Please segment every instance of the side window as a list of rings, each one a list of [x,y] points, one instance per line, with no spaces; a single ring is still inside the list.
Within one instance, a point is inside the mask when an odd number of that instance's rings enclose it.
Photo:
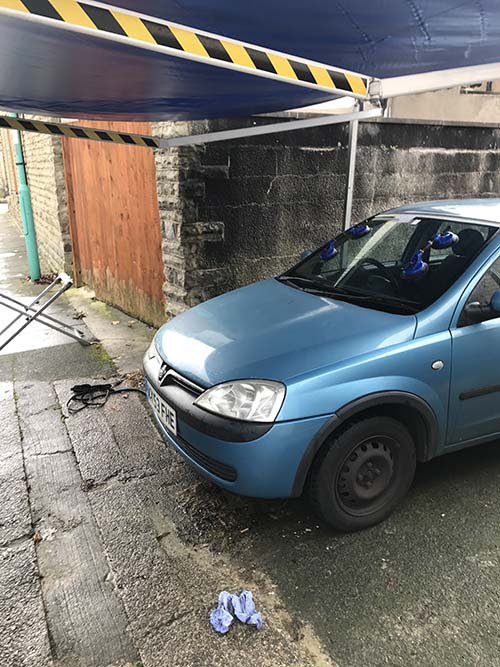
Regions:
[[[466,305],[478,302],[482,304],[489,304],[495,292],[500,289],[500,259],[497,259],[488,269],[479,281],[469,297]],[[468,321],[468,319],[464,312],[462,312],[458,325],[461,326],[466,326],[472,323]]]

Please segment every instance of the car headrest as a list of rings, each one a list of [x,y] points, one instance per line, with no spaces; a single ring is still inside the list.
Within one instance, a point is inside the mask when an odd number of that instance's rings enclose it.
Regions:
[[[453,247],[454,254],[463,257],[471,257],[476,254],[483,244],[484,243],[484,239],[482,235],[478,230],[472,229],[464,229],[458,234],[459,238],[458,242]]]

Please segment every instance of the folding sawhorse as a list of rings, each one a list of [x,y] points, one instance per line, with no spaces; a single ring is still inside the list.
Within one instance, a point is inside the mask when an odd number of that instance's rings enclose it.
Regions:
[[[7,326],[0,331],[0,351],[23,331],[31,322],[36,321],[74,339],[85,345],[90,345],[92,341],[88,340],[82,330],[45,313],[46,309],[53,303],[67,290],[73,285],[73,280],[65,273],[61,273],[32,302],[27,305],[12,297],[0,292],[0,305],[19,313]],[[2,342],[3,335],[21,320],[15,331],[6,340]]]

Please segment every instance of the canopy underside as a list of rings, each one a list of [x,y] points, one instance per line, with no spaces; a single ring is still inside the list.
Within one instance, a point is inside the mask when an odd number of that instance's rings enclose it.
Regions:
[[[381,0],[367,4],[365,0],[256,1],[244,4],[226,0],[142,0],[120,0],[120,7],[109,10],[107,16],[129,10],[151,19],[180,25],[177,35],[184,50],[177,53],[159,44],[146,44],[107,31],[103,3],[71,0],[0,0],[0,108],[12,111],[68,117],[149,120],[241,116],[278,111],[320,103],[354,91],[362,98],[366,77],[383,80],[388,78],[452,70],[500,62],[500,4],[495,0]],[[103,19],[97,31],[77,13],[81,9]],[[452,75],[433,80],[430,74],[428,89],[456,83]],[[412,78],[398,85],[396,94],[412,92]],[[230,46],[233,39],[247,44]],[[192,36],[191,29],[200,33],[201,37]],[[203,31],[219,37],[204,37]],[[295,79],[285,79],[288,70]],[[198,45],[200,38],[208,51]]]

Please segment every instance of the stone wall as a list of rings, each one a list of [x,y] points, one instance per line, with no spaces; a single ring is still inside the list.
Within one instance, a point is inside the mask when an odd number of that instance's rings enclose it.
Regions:
[[[294,263],[303,249],[316,247],[342,229],[347,160],[347,126],[331,126],[307,130],[156,152],[157,174],[165,257],[167,314],[173,315],[199,302],[230,289],[276,274]],[[353,222],[379,211],[413,201],[455,197],[500,196],[500,128],[496,126],[476,126],[385,120],[360,124],[353,210]],[[243,126],[243,121],[189,122],[176,127],[176,132],[184,134]],[[164,123],[154,129],[165,136],[174,131],[172,125]],[[258,122],[276,122],[271,119]]]
[[[209,246],[222,243],[224,236],[224,225],[217,221],[199,221],[205,195],[205,181],[213,174],[213,167],[202,165],[204,148],[189,146],[155,151],[158,198],[163,239],[163,252],[166,280],[164,286],[167,317],[175,316],[187,308],[224,291],[230,280],[230,269],[226,266],[206,267],[204,260]],[[193,123],[158,123],[153,126],[153,134],[165,137],[191,133]]]
[[[4,200],[7,196],[8,192],[7,179],[6,165],[6,161],[4,157],[4,149],[2,140],[0,138],[0,201]]]
[[[30,188],[42,273],[57,273],[63,270],[71,274],[72,266],[72,259],[67,202],[61,139],[38,134],[23,133],[23,143],[28,183]]]
[[[15,162],[13,142],[12,144],[10,131],[3,129],[0,132],[0,143],[2,147],[2,153],[4,168],[6,179],[7,199],[9,210],[13,220],[20,226],[21,225],[19,209],[18,192],[18,181]]]
[[[71,274],[72,269],[72,257],[63,160],[61,139],[24,132],[22,138],[27,177],[30,189],[35,227],[42,273],[57,273],[63,270]],[[9,131],[1,129],[0,138],[3,149],[4,167],[6,171],[9,209],[14,220],[21,226],[18,198],[18,180],[15,163],[13,143]]]

